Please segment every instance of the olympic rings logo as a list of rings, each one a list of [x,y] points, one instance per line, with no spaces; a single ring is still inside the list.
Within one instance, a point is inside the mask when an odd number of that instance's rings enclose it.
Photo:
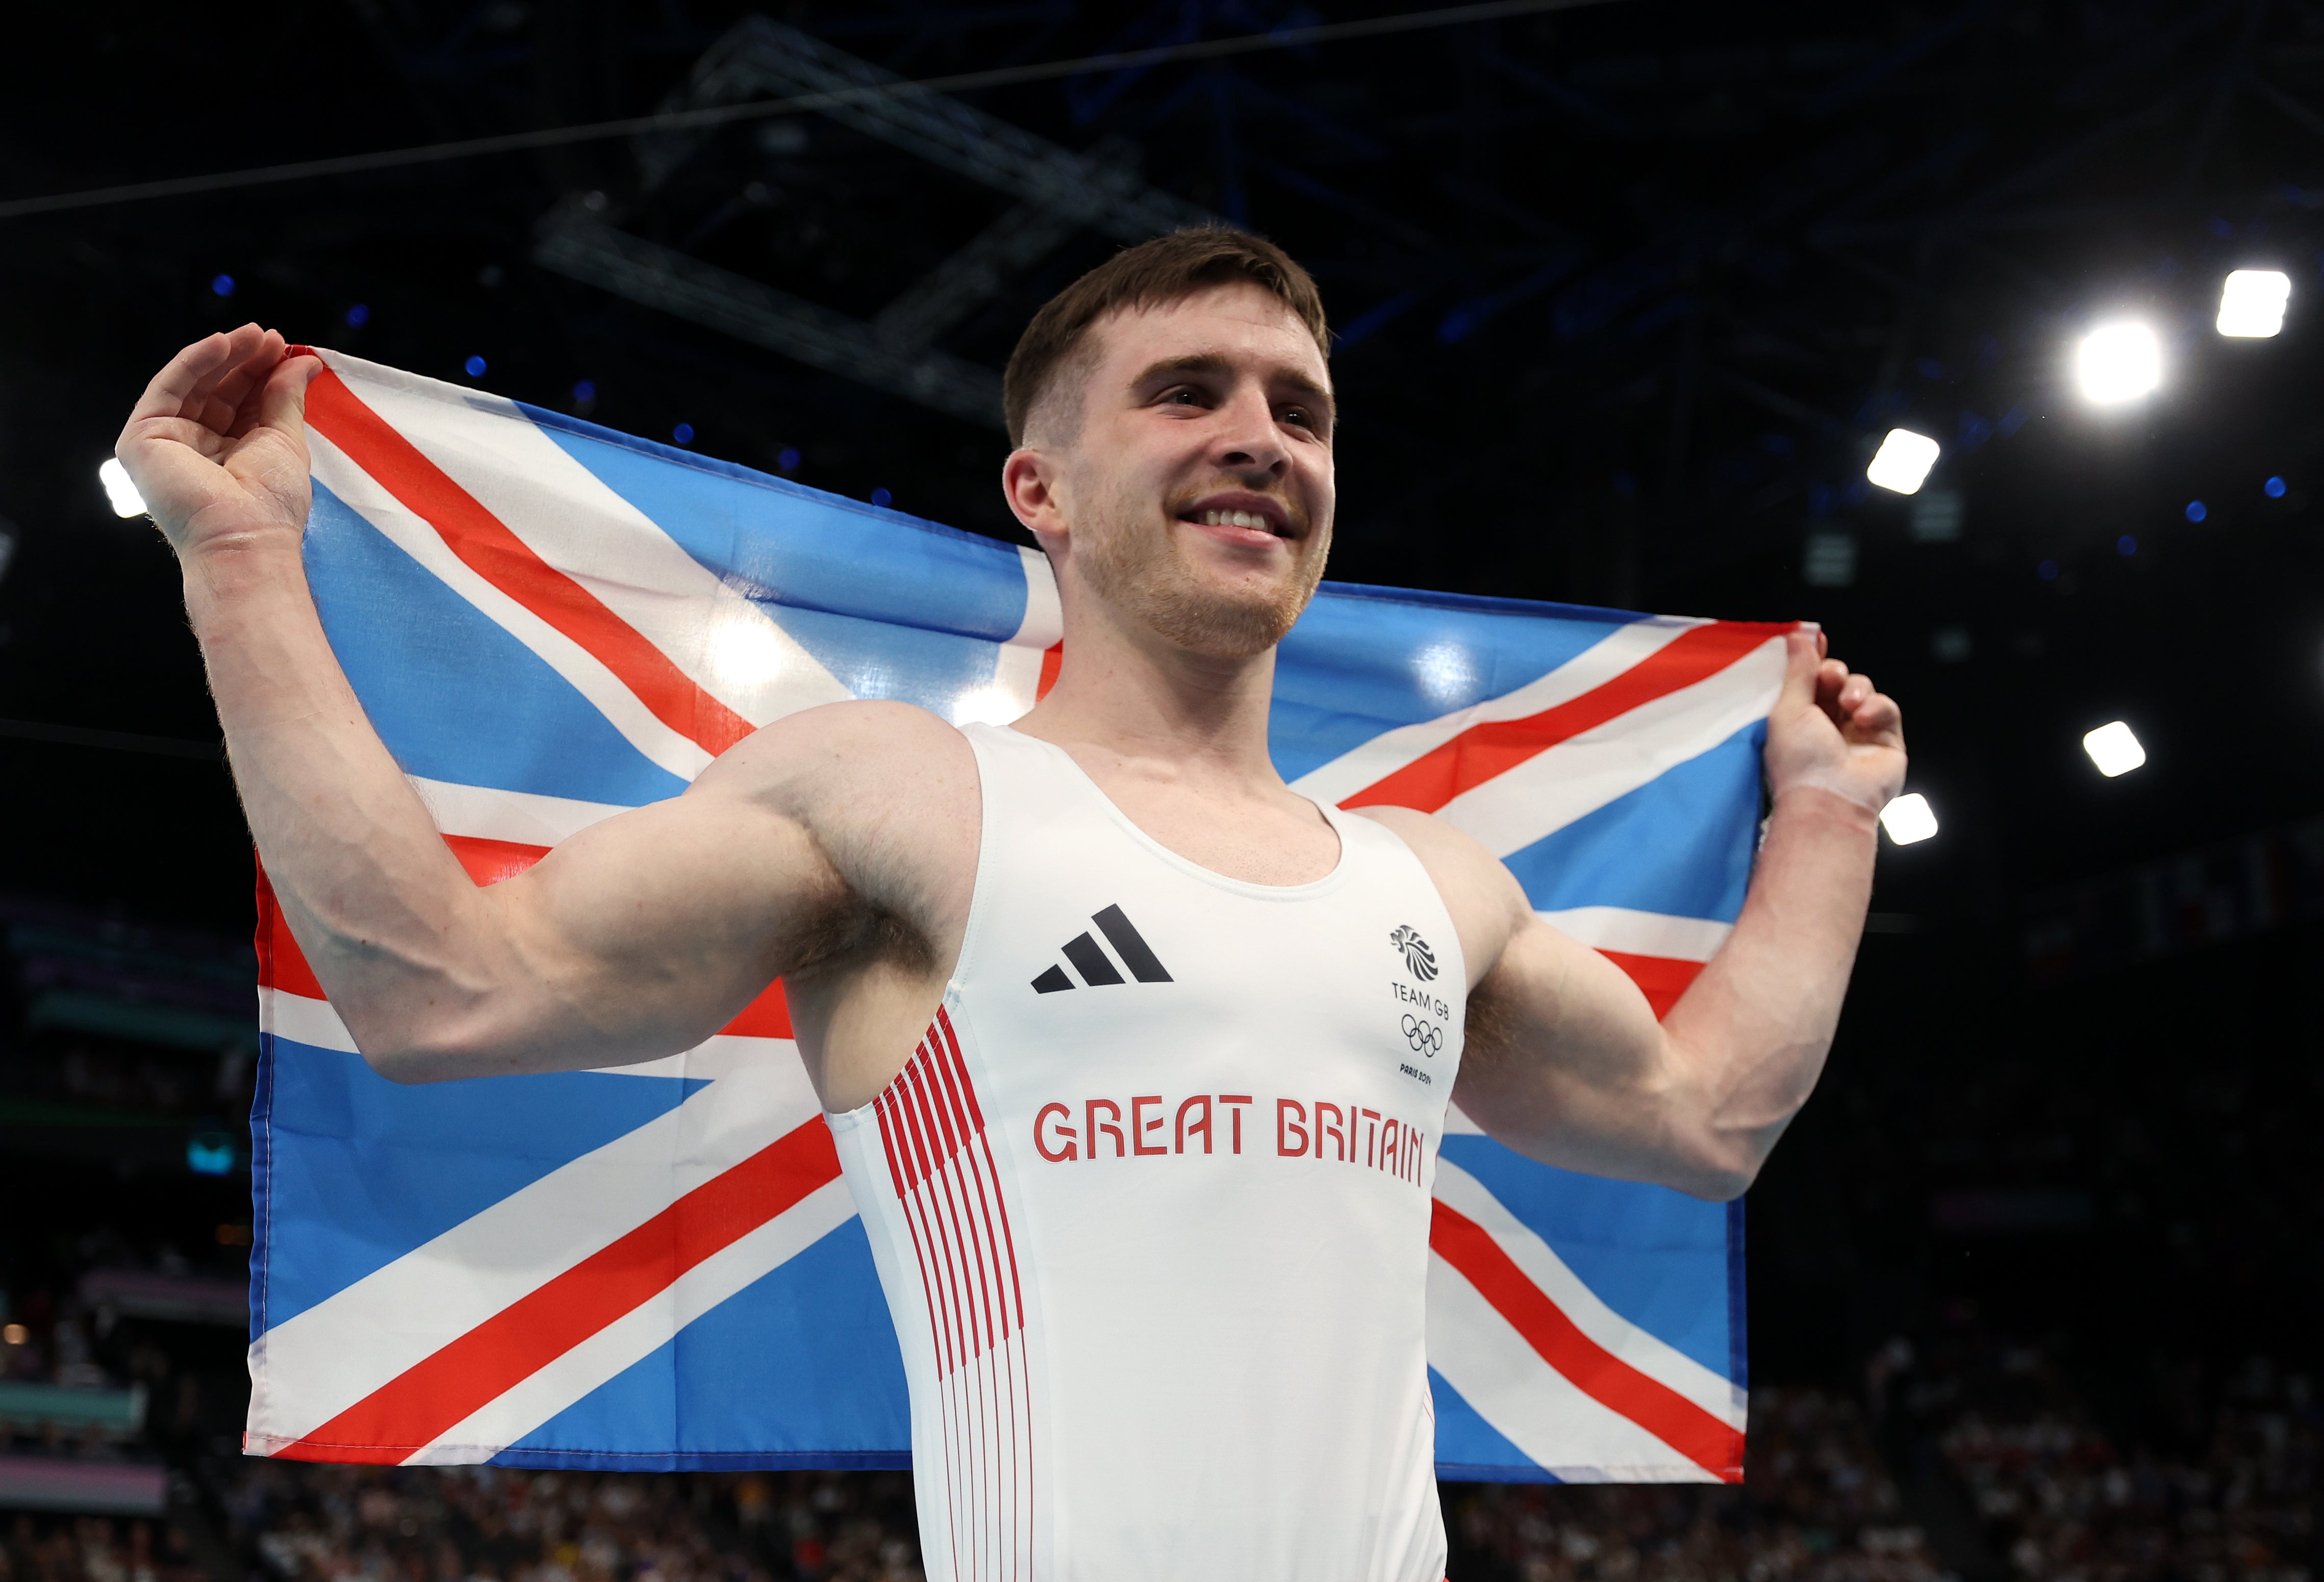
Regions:
[[[1433,1057],[1443,1048],[1444,1037],[1443,1029],[1426,1021],[1407,1014],[1402,1019],[1402,1028],[1412,1051]]]

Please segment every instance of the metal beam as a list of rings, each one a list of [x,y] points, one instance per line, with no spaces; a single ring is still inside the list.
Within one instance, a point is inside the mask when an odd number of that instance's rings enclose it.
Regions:
[[[595,216],[583,199],[573,199],[550,213],[538,227],[533,259],[543,267],[815,366],[987,427],[1001,427],[1001,380],[997,374],[931,347],[891,345],[872,326],[619,230]]]
[[[1127,244],[1188,225],[1218,222],[1208,211],[1145,183],[1135,171],[1097,153],[1075,153],[953,99],[929,94],[884,94],[835,104],[822,112],[843,124]],[[701,58],[685,83],[663,104],[666,110],[702,108],[761,97],[787,97],[899,83],[898,76],[785,24],[755,15],[747,17]],[[649,186],[659,185],[692,151],[691,136],[675,134],[641,141],[640,158]]]
[[[1080,228],[1074,221],[1030,203],[1014,206],[967,244],[884,307],[871,326],[882,343],[899,352],[926,346],[1001,293],[1010,278],[1041,261]]]
[[[925,347],[1004,290],[1010,279],[1039,262],[1081,228],[1077,220],[1039,205],[1020,202],[881,310],[872,327],[893,349]],[[1139,151],[1118,139],[1107,139],[1092,151],[1092,158],[1103,160],[1110,167],[1135,170]]]
[[[613,228],[581,200],[568,199],[540,224],[534,257],[546,267],[835,373],[980,423],[999,422],[1000,376],[933,348],[933,341],[1002,291],[1010,278],[1038,262],[1084,226],[1131,244],[1184,225],[1215,223],[1214,216],[1142,181],[1133,152],[1113,139],[1077,154],[951,99],[933,95],[877,95],[828,107],[832,119],[1020,199],[1010,210],[865,324]],[[896,75],[767,17],[746,17],[704,54],[662,108],[678,110],[896,83]],[[641,137],[635,150],[648,191],[664,183],[697,146],[693,133]]]

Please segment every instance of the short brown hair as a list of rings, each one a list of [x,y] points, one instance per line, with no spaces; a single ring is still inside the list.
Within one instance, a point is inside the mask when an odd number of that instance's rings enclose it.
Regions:
[[[1036,312],[1011,354],[1003,379],[1004,416],[1011,445],[1022,445],[1032,411],[1082,348],[1091,326],[1113,311],[1167,304],[1221,284],[1250,280],[1276,295],[1301,319],[1328,359],[1329,332],[1320,293],[1310,274],[1278,246],[1260,236],[1222,225],[1185,228],[1125,249],[1071,283]]]

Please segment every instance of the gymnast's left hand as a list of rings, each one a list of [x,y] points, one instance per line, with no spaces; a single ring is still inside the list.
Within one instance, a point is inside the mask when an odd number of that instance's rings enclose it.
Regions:
[[[1804,626],[1788,634],[1786,677],[1769,719],[1765,764],[1771,794],[1776,800],[1794,788],[1819,786],[1876,814],[1902,790],[1907,762],[1899,705],[1875,687],[1870,678],[1828,657],[1824,633]]]
[[[313,355],[289,356],[283,336],[252,324],[208,336],[181,350],[151,382],[125,423],[115,449],[155,522],[184,563],[223,551],[288,549],[295,558],[310,501],[309,459],[304,428],[305,390],[324,365]]]

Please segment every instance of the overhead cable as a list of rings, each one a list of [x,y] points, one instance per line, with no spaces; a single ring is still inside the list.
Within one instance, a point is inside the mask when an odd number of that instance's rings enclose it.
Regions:
[[[1172,44],[791,96],[778,99],[674,112],[100,188],[0,201],[0,220],[334,176],[355,174],[648,133],[703,128],[820,110],[869,99],[961,93],[1100,72],[1145,69],[1552,13],[1611,3],[1608,0],[1485,0],[1480,3],[1350,22],[1282,28],[1269,32]]]

